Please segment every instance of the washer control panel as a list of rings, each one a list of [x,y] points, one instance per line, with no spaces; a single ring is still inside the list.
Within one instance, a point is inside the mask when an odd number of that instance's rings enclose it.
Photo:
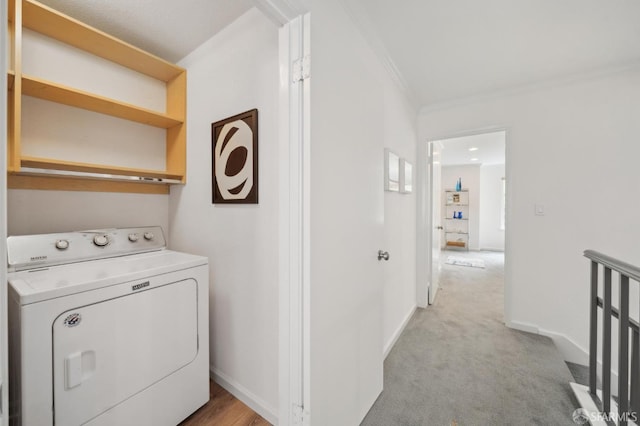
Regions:
[[[93,238],[93,242],[96,246],[101,247],[103,247],[109,244],[109,238],[107,234],[103,234],[101,235],[97,235]]]
[[[10,271],[23,270],[96,259],[133,254],[164,249],[166,244],[162,228],[158,226],[148,227],[102,229],[53,234],[47,234],[16,236],[12,236],[7,239],[8,263]]]

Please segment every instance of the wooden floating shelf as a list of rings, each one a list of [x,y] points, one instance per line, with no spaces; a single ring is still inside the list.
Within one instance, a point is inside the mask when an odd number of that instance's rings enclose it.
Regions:
[[[10,45],[12,69],[7,72],[8,105],[8,183],[10,188],[79,191],[95,191],[167,194],[171,184],[184,184],[186,180],[186,95],[187,73],[185,69],[80,22],[34,0],[9,0],[8,5],[9,14],[8,37]],[[22,95],[70,106],[166,130],[164,139],[166,170],[154,170],[68,161],[59,159],[23,156],[21,127],[29,124],[22,121]],[[25,27],[58,41],[160,81],[165,85],[166,111],[153,110],[82,90],[34,76],[26,75],[22,72],[22,31]]]
[[[40,176],[30,175],[8,174],[8,188],[12,189],[45,190],[79,191],[98,192],[119,192],[149,194],[169,194],[169,186],[155,184],[131,182],[109,181],[96,179],[53,176]]]
[[[78,172],[88,173],[116,175],[121,176],[136,176],[141,177],[163,179],[182,180],[183,176],[169,173],[165,171],[122,167],[101,165],[44,158],[28,157],[21,157],[21,167],[51,170]]]
[[[182,124],[182,121],[164,114],[90,93],[35,77],[22,74],[22,94],[54,102],[84,109],[144,124],[167,129]]]
[[[451,241],[447,241],[446,244],[447,246],[462,247],[466,247],[466,243],[465,242]]]
[[[15,78],[15,74],[13,70],[8,70],[7,73],[7,88],[9,91],[13,90]]]
[[[167,82],[184,72],[184,69],[98,30],[72,18],[64,15],[36,1],[30,0],[22,0],[22,12],[23,26],[30,29],[58,40],[75,47],[124,66],[159,80]]]

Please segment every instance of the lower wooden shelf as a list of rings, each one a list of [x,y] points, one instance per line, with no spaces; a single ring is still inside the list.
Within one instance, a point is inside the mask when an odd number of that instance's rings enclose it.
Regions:
[[[9,174],[8,179],[8,189],[15,189],[57,190],[66,191],[112,192],[129,193],[154,194],[169,194],[169,184],[153,184],[141,182],[106,181],[97,179],[83,178],[76,178],[57,176],[28,175],[16,174]]]
[[[86,173],[131,176],[135,176],[148,178],[167,179],[180,181],[184,177],[181,175],[167,172],[167,171],[144,169],[121,167],[68,161],[45,158],[23,156],[21,159],[21,167],[28,168]]]
[[[164,171],[110,166],[85,163],[63,161],[54,159],[30,157],[22,157],[20,163],[22,168],[15,170],[9,172],[8,186],[11,189],[31,189],[54,190],[110,192],[147,193],[154,194],[167,194],[171,184],[182,184],[184,176]]]

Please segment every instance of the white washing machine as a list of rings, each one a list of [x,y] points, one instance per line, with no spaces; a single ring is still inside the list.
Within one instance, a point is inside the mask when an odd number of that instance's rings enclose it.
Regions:
[[[10,424],[26,426],[117,425],[176,425],[209,400],[208,307],[208,258],[167,250],[161,227],[142,227],[14,237],[8,238],[10,358]]]

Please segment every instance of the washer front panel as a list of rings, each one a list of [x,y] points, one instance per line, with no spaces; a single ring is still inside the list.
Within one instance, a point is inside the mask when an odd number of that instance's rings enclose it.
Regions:
[[[114,407],[193,361],[198,353],[197,296],[197,284],[195,280],[189,279],[145,290],[145,283],[133,284],[138,290],[128,295],[90,305],[67,310],[59,315],[53,324],[53,361],[55,424],[66,425],[83,424]]]

